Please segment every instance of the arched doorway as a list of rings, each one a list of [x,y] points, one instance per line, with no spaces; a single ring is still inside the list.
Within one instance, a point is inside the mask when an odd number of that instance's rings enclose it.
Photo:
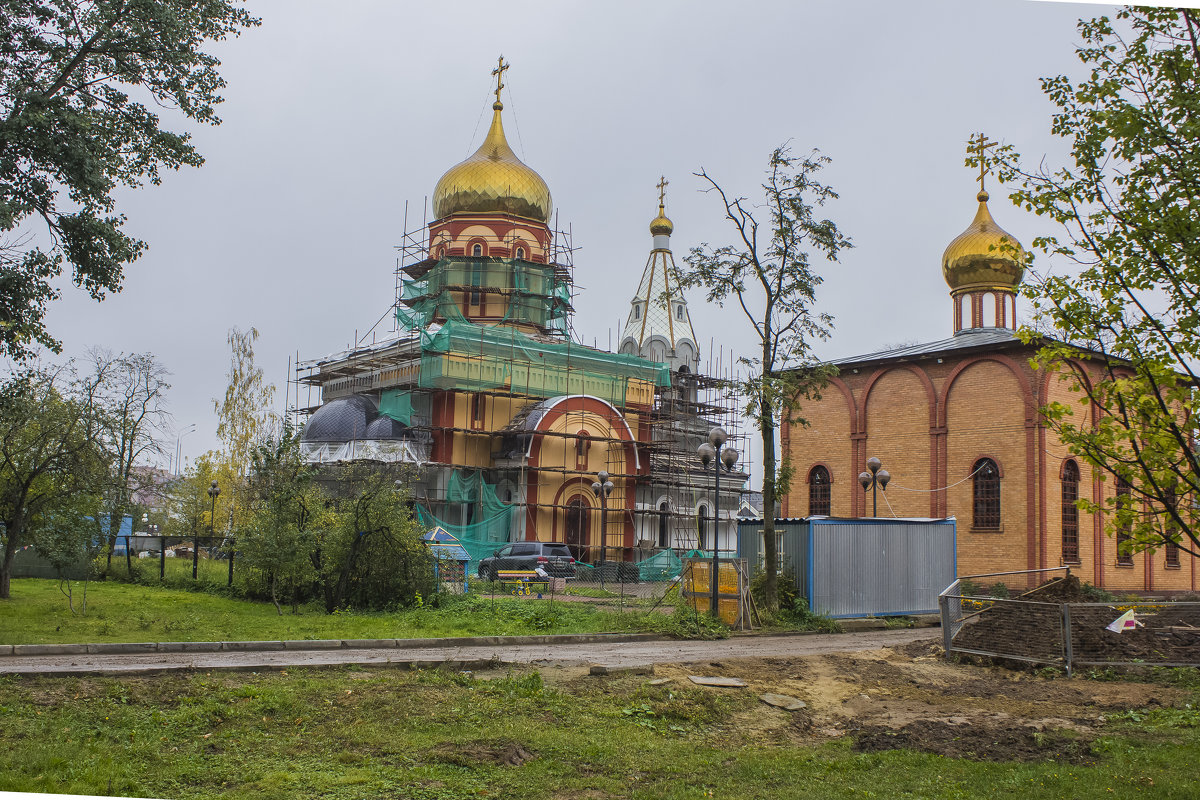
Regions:
[[[577,561],[587,561],[589,532],[589,506],[581,496],[574,496],[567,504],[565,518],[564,541]]]

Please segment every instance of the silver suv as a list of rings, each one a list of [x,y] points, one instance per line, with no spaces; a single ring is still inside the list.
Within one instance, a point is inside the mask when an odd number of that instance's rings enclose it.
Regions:
[[[483,580],[495,580],[499,570],[535,570],[540,568],[550,577],[573,578],[576,574],[576,563],[567,546],[561,543],[533,542],[519,542],[506,545],[480,561],[478,567],[478,575]]]

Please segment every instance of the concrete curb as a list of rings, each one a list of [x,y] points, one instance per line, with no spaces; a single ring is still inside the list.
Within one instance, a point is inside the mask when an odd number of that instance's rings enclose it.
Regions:
[[[445,647],[587,644],[612,642],[661,641],[668,637],[658,634],[603,634],[590,634],[464,637],[407,639],[294,640],[278,641],[180,642],[47,644],[0,645],[0,656],[103,655],[192,652],[198,653],[227,652],[253,652],[349,649],[409,649]]]

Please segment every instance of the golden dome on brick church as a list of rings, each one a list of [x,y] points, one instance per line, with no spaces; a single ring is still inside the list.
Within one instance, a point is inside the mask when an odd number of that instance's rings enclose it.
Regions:
[[[502,103],[497,100],[493,105],[494,113],[492,123],[484,142],[472,156],[448,170],[437,183],[433,197],[433,213],[438,220],[455,213],[506,213],[548,223],[552,209],[552,199],[547,185],[540,175],[521,161],[506,142],[501,119]]]
[[[989,197],[985,190],[978,193],[979,206],[975,217],[969,227],[949,244],[943,253],[942,264],[944,277],[953,292],[992,289],[1015,291],[1022,279],[1027,256],[1019,242],[997,225],[990,214],[987,204]]]

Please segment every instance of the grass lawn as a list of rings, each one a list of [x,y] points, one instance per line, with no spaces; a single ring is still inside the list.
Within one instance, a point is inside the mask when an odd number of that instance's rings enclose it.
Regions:
[[[295,615],[286,607],[281,617],[269,602],[247,601],[202,592],[109,582],[93,582],[88,585],[86,615],[72,614],[56,580],[13,579],[10,600],[0,602],[0,644],[102,642],[397,638],[564,633],[658,631],[680,633],[678,619],[658,612],[609,610],[583,602],[520,599],[500,595],[440,596],[439,606],[384,613],[324,613],[323,609],[303,608]],[[77,606],[81,587],[75,584]]]
[[[249,673],[203,673],[137,678],[0,678],[0,790],[186,798],[315,798],[441,800],[491,798],[746,798],[1195,798],[1198,792],[1196,762],[1200,747],[1200,715],[1193,706],[1124,714],[1106,725],[1085,763],[1040,762],[996,763],[903,751],[855,753],[850,737],[809,744],[797,740],[784,712],[764,707],[752,693],[705,689],[677,680],[655,687],[646,677],[564,678],[551,687],[535,671],[481,679],[452,673],[351,669]]]

